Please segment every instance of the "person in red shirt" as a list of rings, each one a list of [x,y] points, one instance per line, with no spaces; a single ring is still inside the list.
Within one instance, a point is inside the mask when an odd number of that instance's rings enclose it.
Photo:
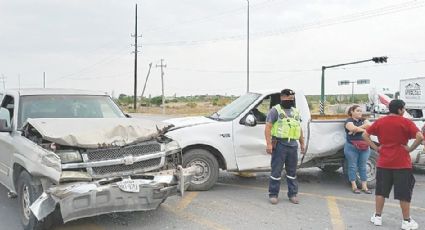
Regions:
[[[401,100],[392,100],[389,105],[390,114],[377,120],[363,133],[363,137],[368,143],[372,149],[379,153],[377,166],[375,198],[376,210],[374,214],[371,218],[371,222],[378,226],[383,224],[381,216],[385,201],[385,198],[388,198],[393,185],[394,187],[394,199],[400,200],[400,205],[403,217],[401,229],[417,229],[418,225],[410,216],[410,205],[415,179],[412,172],[412,165],[409,153],[417,148],[421,144],[423,137],[421,132],[412,121],[402,116],[405,111],[405,103]],[[370,135],[378,136],[379,146],[370,139]],[[415,139],[414,143],[409,147],[408,144],[409,139]]]
[[[425,136],[425,123],[424,126],[422,128],[422,135]],[[423,152],[424,150],[425,152],[425,137],[423,142],[424,148]]]

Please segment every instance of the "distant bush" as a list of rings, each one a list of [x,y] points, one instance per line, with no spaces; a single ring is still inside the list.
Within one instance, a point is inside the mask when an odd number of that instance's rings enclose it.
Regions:
[[[347,106],[337,105],[335,113],[336,112],[338,114],[344,114],[346,110],[345,106],[346,107]]]
[[[164,101],[166,102],[164,103],[177,103],[178,101],[178,99],[176,98],[173,99]]]
[[[151,98],[150,101],[151,104],[158,106],[162,104],[162,98],[161,96],[158,96]]]
[[[197,107],[197,103],[193,102],[188,102],[190,103],[186,103],[186,106],[192,108],[193,108]]]
[[[212,105],[217,106],[224,106],[228,104],[229,102],[230,104],[231,99],[229,98],[219,97],[217,97],[213,99],[212,104]]]

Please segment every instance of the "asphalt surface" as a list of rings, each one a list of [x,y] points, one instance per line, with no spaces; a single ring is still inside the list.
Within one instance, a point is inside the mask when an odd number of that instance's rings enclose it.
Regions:
[[[369,219],[374,211],[374,195],[362,194],[353,194],[340,169],[333,173],[326,173],[317,168],[299,170],[298,175],[300,204],[296,205],[290,203],[286,197],[286,181],[282,182],[279,204],[275,205],[269,203],[267,197],[267,190],[269,173],[257,173],[255,177],[246,178],[227,172],[221,172],[218,182],[210,191],[186,193],[184,197],[170,197],[156,210],[144,212],[117,213],[76,220],[54,228],[58,230],[90,230],[153,229],[242,229],[246,230],[269,229],[400,229],[401,223],[401,212],[397,201],[392,199],[392,194],[385,204],[382,227],[376,227],[370,223]],[[6,188],[0,185],[0,230],[17,230],[22,229],[20,224],[17,199],[8,199]],[[421,229],[425,228],[425,196],[425,174],[418,172],[414,174],[417,182],[413,194],[411,215],[419,224]],[[155,118],[159,120],[164,118]]]
[[[284,180],[281,187],[280,202],[276,205],[272,205],[268,202],[267,195],[268,173],[258,173],[255,177],[245,178],[226,172],[221,172],[218,183],[210,191],[186,193],[184,197],[171,197],[156,210],[144,212],[120,213],[105,215],[73,221],[55,228],[57,230],[83,229],[88,230],[149,229],[260,229],[377,229],[368,221],[374,210],[374,195],[351,193],[350,188],[343,177],[341,170],[334,173],[325,173],[315,167],[310,169],[303,169],[298,172],[300,205],[290,204],[286,197],[286,184]],[[22,229],[19,220],[17,199],[7,199],[7,189],[0,185],[0,229],[15,230]],[[414,192],[411,215],[419,223],[421,227],[425,227],[425,199],[422,195],[425,191],[425,175],[416,173],[415,175],[417,182]],[[382,229],[400,229],[401,221],[401,213],[397,202],[390,197],[387,201],[384,211]]]

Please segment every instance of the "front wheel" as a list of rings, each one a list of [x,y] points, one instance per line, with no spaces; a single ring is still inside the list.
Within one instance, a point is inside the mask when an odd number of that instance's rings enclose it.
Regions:
[[[197,170],[196,174],[192,178],[188,190],[192,190],[205,191],[210,189],[216,182],[218,178],[219,172],[219,167],[218,162],[214,155],[209,151],[205,149],[189,149],[183,156],[183,166],[186,167],[196,166]]]
[[[378,155],[375,151],[371,149],[370,151],[370,155],[367,162],[366,163],[367,186],[372,189],[376,187],[376,183],[377,163],[377,159]],[[348,182],[348,164],[346,160],[344,160],[343,170],[344,174]],[[358,172],[356,174],[357,176],[356,183],[359,188],[361,185],[361,181]]]
[[[26,171],[22,171],[18,179],[17,186],[20,215],[21,222],[24,230],[39,230],[48,229],[51,225],[46,223],[49,221],[40,221],[35,217],[30,209],[31,204],[42,194],[43,190],[41,184],[35,179]]]

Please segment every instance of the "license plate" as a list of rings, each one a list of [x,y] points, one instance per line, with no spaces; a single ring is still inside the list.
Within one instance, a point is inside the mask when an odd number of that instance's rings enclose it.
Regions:
[[[118,187],[123,191],[128,192],[136,193],[140,191],[139,185],[136,181],[132,180],[122,180],[124,181],[117,182]]]

